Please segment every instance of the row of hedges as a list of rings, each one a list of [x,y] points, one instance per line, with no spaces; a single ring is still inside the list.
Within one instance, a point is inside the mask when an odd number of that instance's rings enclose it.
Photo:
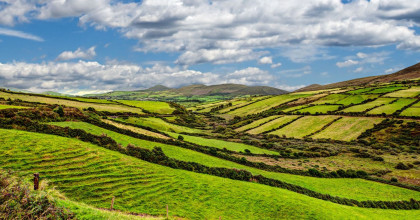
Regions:
[[[254,176],[249,172],[245,170],[213,167],[208,167],[198,163],[182,161],[167,157],[159,147],[152,150],[145,149],[131,145],[129,145],[125,148],[117,144],[115,140],[105,136],[99,136],[88,133],[80,129],[76,129],[64,128],[56,126],[41,124],[32,121],[28,119],[17,117],[17,118],[2,120],[0,126],[4,128],[12,128],[18,124],[20,130],[34,131],[42,133],[53,134],[65,137],[77,138],[83,141],[92,143],[96,145],[153,163],[162,165],[177,169],[180,169],[237,180],[254,182],[266,185],[285,189],[316,198],[344,205],[368,208],[395,209],[403,209],[407,210],[414,209],[420,209],[420,202],[413,199],[409,201],[360,201],[319,193],[300,186],[269,178],[260,175]]]

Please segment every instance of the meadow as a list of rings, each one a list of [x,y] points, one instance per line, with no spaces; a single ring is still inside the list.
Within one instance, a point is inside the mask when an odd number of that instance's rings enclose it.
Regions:
[[[293,115],[289,116],[290,115],[286,115],[279,118],[264,124],[251,130],[247,131],[247,133],[254,134],[258,134],[269,131],[273,129],[275,129],[285,124],[290,122],[290,121],[294,120],[300,116]]]
[[[268,134],[274,134],[274,135],[290,137],[297,138],[302,138],[315,132],[319,130],[329,123],[339,117],[337,116],[304,116],[306,117],[301,118],[282,128],[271,132]]]
[[[0,104],[0,110],[3,109],[22,109],[27,108],[29,107],[20,106],[8,105],[4,105]]]
[[[172,107],[167,103],[165,102],[155,101],[147,101],[127,100],[115,100],[119,103],[140,108],[153,113],[164,114],[170,114],[176,109]]]
[[[382,105],[387,104],[395,100],[395,98],[379,98],[375,100],[367,103],[353,106],[343,109],[342,112],[363,112],[369,109]]]
[[[0,97],[7,99],[13,99],[11,100],[19,99],[23,101],[32,102],[36,102],[50,104],[64,105],[72,107],[81,108],[79,109],[87,108],[91,107],[98,111],[119,112],[130,112],[139,114],[143,114],[142,110],[139,108],[132,107],[114,104],[92,103],[73,101],[65,99],[53,98],[41,96],[23,94],[9,93],[4,92],[0,91]]]
[[[120,118],[116,118],[116,120],[137,125],[139,125],[156,129],[162,131],[166,132],[185,133],[205,133],[205,131],[199,129],[191,128],[174,124],[170,123],[167,122],[160,118],[150,117],[143,117],[139,118],[135,117],[130,117],[126,118],[118,117]]]
[[[420,87],[418,86],[414,86],[412,87],[407,89],[395,91],[396,92],[389,93],[384,96],[388,97],[408,97],[406,98],[412,97],[416,97],[420,95]]]
[[[315,114],[318,113],[327,113],[336,111],[339,109],[340,105],[314,105],[316,106],[312,106],[305,108],[297,110],[294,112],[303,113]]]
[[[326,128],[320,132],[310,137],[317,139],[323,138],[327,139],[329,138],[335,140],[348,141],[355,140],[359,136],[368,129],[373,128],[374,124],[380,123],[383,119],[377,118],[373,118],[351,117],[344,117],[336,121]]]
[[[416,101],[416,99],[400,98],[393,102],[393,103],[378,107],[371,110],[366,113],[368,114],[385,114],[390,115],[408,105]]]
[[[251,123],[244,126],[240,127],[236,129],[235,130],[235,131],[242,132],[259,126],[275,119],[280,117],[282,116],[275,115],[273,116],[271,116],[254,121]]]

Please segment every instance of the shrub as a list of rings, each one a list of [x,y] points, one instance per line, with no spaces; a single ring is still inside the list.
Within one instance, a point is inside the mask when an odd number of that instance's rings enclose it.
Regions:
[[[398,182],[398,179],[394,177],[392,177],[391,180],[391,182]]]
[[[410,168],[410,167],[401,162],[399,162],[395,167],[396,169],[405,170],[409,170]]]

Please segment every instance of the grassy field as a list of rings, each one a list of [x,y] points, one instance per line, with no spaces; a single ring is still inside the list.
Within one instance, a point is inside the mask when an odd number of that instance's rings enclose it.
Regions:
[[[303,138],[303,137],[319,130],[324,126],[339,117],[337,116],[306,116],[302,118],[301,118],[282,128],[269,133],[270,134],[272,134],[280,136],[284,135],[287,137],[299,138]]]
[[[9,98],[14,99],[19,99],[24,101],[33,102],[38,102],[42,103],[51,104],[64,105],[72,107],[81,108],[79,109],[85,108],[92,107],[99,111],[120,112],[131,112],[141,114],[143,113],[141,109],[132,107],[114,104],[91,103],[75,101],[68,100],[55,98],[46,97],[21,94],[14,94],[10,93],[0,92],[0,97],[7,99]]]
[[[297,106],[292,107],[288,108],[287,108],[284,110],[281,111],[285,112],[290,112],[301,109],[308,107],[310,106],[308,105],[299,105]]]
[[[242,116],[246,115],[259,113],[280,105],[287,102],[300,98],[308,96],[310,96],[306,94],[302,94],[296,95],[290,94],[292,95],[282,95],[276,96],[256,102],[252,104],[246,106],[227,113],[227,114],[234,115]]]
[[[176,109],[172,107],[167,103],[165,102],[155,101],[146,101],[126,100],[117,100],[117,102],[127,105],[137,107],[146,110],[150,112],[161,114],[170,114]]]
[[[366,110],[383,104],[387,104],[396,99],[394,98],[379,98],[375,100],[364,104],[363,104],[352,106],[341,111],[344,112],[362,112],[366,111]]]
[[[373,99],[378,97],[378,95],[350,95],[352,96],[347,96],[347,97],[335,103],[336,104],[341,104],[346,106],[352,104],[359,104],[368,99]]]
[[[165,121],[160,118],[149,117],[145,118],[140,118],[130,117],[127,119],[121,118],[117,118],[117,120],[133,124],[138,125],[149,127],[162,131],[168,132],[183,133],[205,133],[205,131],[197,129],[187,127],[169,123]]]
[[[398,100],[391,104],[389,104],[375,108],[366,113],[369,114],[380,114],[384,113],[388,115],[393,113],[414,102],[416,99],[403,98],[399,98]]]
[[[255,175],[261,175],[298,185],[320,192],[327,193],[331,192],[335,195],[350,198],[354,198],[358,200],[387,200],[410,199],[411,191],[373,182],[357,179],[329,179],[306,177],[295,175],[280,173],[269,172],[249,167],[190,150],[175,146],[157,143],[144,140],[138,139],[117,133],[89,124],[82,122],[60,122],[53,124],[64,126],[68,126],[74,128],[80,128],[90,133],[98,135],[105,134],[124,146],[131,144],[145,148],[150,149],[157,146],[162,148],[163,152],[168,156],[179,160],[199,163],[211,167],[221,167],[242,169],[250,171]],[[369,193],[358,194],[361,191],[368,191]],[[352,191],[356,187],[358,191]],[[420,196],[420,193],[414,195]]]
[[[368,129],[373,128],[374,124],[380,123],[384,119],[377,118],[373,118],[351,117],[343,117],[335,122],[319,133],[318,133],[310,137],[317,139],[324,138],[328,138],[336,140],[348,141],[355,140],[363,132]]]
[[[20,106],[6,105],[0,104],[0,110],[5,109],[12,109],[10,108],[18,109],[22,109],[27,108],[29,107]]]
[[[333,104],[347,97],[346,95],[342,94],[331,94],[327,96],[322,98],[319,100],[312,103],[310,104]]]
[[[0,149],[4,157],[0,158],[0,167],[21,170],[27,173],[40,172],[42,178],[47,178],[71,199],[83,202],[100,207],[109,207],[109,203],[112,196],[116,197],[115,209],[158,215],[164,213],[165,204],[169,205],[171,215],[203,219],[204,217],[212,219],[221,216],[225,219],[269,219],[279,215],[278,210],[289,210],[293,207],[297,207],[300,212],[288,211],[281,214],[285,217],[290,217],[295,215],[302,216],[302,208],[308,203],[312,203],[308,207],[316,206],[314,213],[319,214],[320,204],[326,205],[329,213],[334,206],[340,207],[334,214],[340,213],[339,209],[374,210],[365,215],[374,215],[379,212],[395,213],[391,210],[369,209],[355,208],[342,206],[294,193],[289,191],[253,183],[237,181],[172,169],[152,164],[89,144],[77,140],[48,135],[11,130],[0,129]],[[393,200],[412,198],[419,199],[420,193],[396,187],[358,179],[324,179],[273,173],[273,175],[295,176],[293,181],[308,185],[315,188],[320,187],[330,191],[332,195],[341,194],[355,195],[355,199],[363,199],[367,197],[373,200],[386,198]],[[417,217],[419,211],[402,211],[406,217]],[[305,199],[305,202],[299,203],[299,199]],[[228,202],[228,206],[220,204]],[[196,209],[203,206],[203,210]],[[283,203],[285,199],[290,201]]]
[[[377,88],[371,91],[369,91],[369,93],[374,94],[380,94],[392,92],[403,89],[405,89],[408,87],[400,86],[387,86],[385,87]]]
[[[247,133],[254,134],[259,134],[270,130],[275,129],[281,126],[282,125],[287,123],[295,119],[300,116],[294,115],[286,115],[274,120],[248,131],[247,132]]]
[[[86,98],[80,97],[66,97],[66,98],[82,102],[96,103],[111,104],[119,104],[116,102],[111,100],[101,99]]]
[[[403,116],[415,116],[419,117],[420,115],[420,102],[417,103],[401,112],[400,115]]]
[[[271,151],[266,149],[255,147],[254,146],[241,143],[226,141],[214,139],[210,139],[201,137],[185,135],[181,135],[184,137],[184,141],[185,141],[197,144],[204,146],[214,147],[216,148],[223,149],[225,148],[232,151],[241,152],[245,152],[245,148],[246,149],[250,150],[251,153],[258,154],[266,154],[277,155],[280,153],[273,151]],[[178,138],[179,134],[170,132],[167,133],[174,138]]]
[[[254,128],[260,126],[260,125],[270,121],[279,117],[282,117],[278,115],[273,115],[275,116],[270,116],[265,118],[254,121],[251,123],[244,126],[240,127],[234,130],[240,132]]]
[[[340,105],[314,105],[316,106],[312,106],[302,109],[297,110],[294,112],[303,113],[307,113],[311,114],[320,113],[325,113],[337,111],[339,109]]]
[[[408,89],[402,90],[401,90],[386,94],[385,96],[390,97],[407,97],[407,98],[411,97],[415,97],[419,95],[420,95],[420,87],[418,86],[414,86]]]
[[[373,89],[372,87],[368,87],[366,88],[362,88],[349,91],[345,92],[347,93],[352,94],[362,94],[367,92]]]

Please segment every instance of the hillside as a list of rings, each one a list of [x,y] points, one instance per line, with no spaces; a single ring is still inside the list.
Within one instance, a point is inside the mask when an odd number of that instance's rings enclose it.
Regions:
[[[420,203],[420,122],[420,83],[414,79],[401,83],[397,82],[275,95],[258,96],[240,95],[243,89],[247,92],[271,92],[271,88],[229,84],[212,86],[196,85],[175,89],[157,86],[144,93],[167,95],[174,90],[183,96],[206,97],[235,94],[234,98],[207,103],[188,108],[177,104],[158,101],[112,100],[78,97],[65,97],[4,91],[0,91],[0,169],[15,171],[26,178],[37,172],[54,187],[66,196],[66,200],[58,199],[57,204],[70,210],[77,218],[116,219],[132,218],[126,213],[137,213],[147,219],[165,218],[167,205],[170,219],[297,219],[305,218],[328,219],[346,218],[350,215],[368,219],[418,219]],[[115,212],[105,211],[115,196]]]
[[[375,76],[361,78],[340,82],[325,85],[321,85],[315,84],[297,90],[294,92],[298,92],[311,91],[329,89],[345,87],[354,86],[360,86],[378,83],[388,83],[396,81],[400,81],[414,79],[420,79],[420,63],[416,64],[411,66],[397,72],[391,74]]]
[[[100,94],[85,95],[88,96],[103,99],[114,99],[137,100],[147,100],[170,101],[180,102],[181,103],[186,104],[186,102],[207,102],[228,99],[239,96],[262,95],[278,95],[288,93],[286,91],[271,87],[265,86],[249,86],[237,84],[230,84],[212,85],[208,86],[200,84],[198,85],[191,85],[173,89],[160,85],[155,86],[145,90],[129,91],[117,91]]]

